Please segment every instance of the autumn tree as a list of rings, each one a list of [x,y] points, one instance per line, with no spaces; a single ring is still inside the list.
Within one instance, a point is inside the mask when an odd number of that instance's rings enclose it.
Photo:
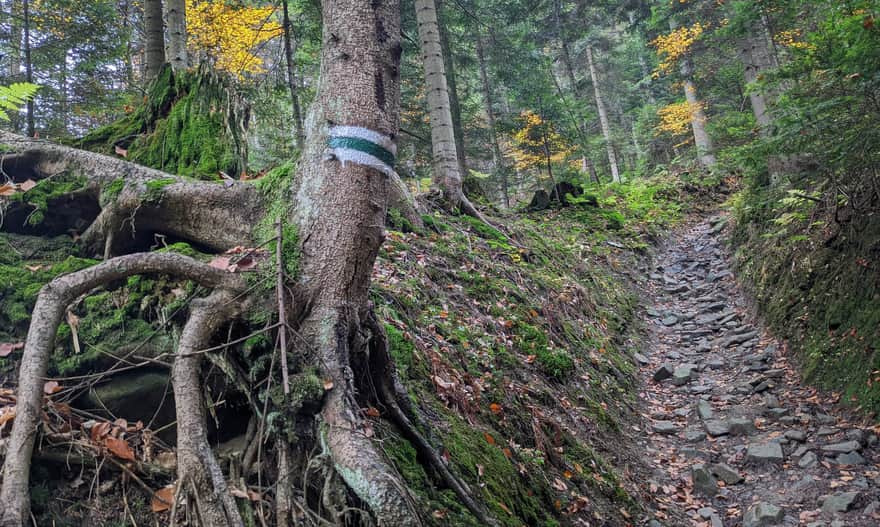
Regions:
[[[558,190],[553,172],[553,164],[563,162],[571,155],[573,148],[557,131],[552,122],[546,121],[537,113],[527,110],[522,113],[521,118],[522,126],[513,136],[515,147],[513,152],[517,169],[524,170],[546,168],[548,177],[553,185],[553,191],[557,200],[562,201],[562,197],[558,195]]]

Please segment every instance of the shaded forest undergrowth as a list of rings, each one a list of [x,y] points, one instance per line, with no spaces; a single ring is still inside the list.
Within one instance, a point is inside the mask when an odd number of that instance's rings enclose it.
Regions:
[[[420,431],[487,510],[503,525],[569,525],[581,518],[622,526],[642,514],[642,464],[625,439],[636,414],[634,317],[637,301],[632,285],[646,270],[651,241],[682,217],[682,203],[693,202],[693,190],[670,178],[590,191],[581,203],[559,210],[494,219],[506,234],[471,218],[427,213],[424,232],[389,231],[373,273],[373,300],[400,375],[420,420]],[[38,524],[151,524],[156,515],[167,516],[173,496],[175,423],[169,364],[191,301],[204,293],[197,285],[158,276],[135,276],[97,290],[73,303],[59,332],[47,382],[43,431],[32,469],[31,499]],[[272,437],[295,438],[311,426],[311,417],[331,385],[294,353],[289,353],[291,393],[286,399],[277,382],[265,384],[275,371],[273,312],[255,308],[240,322],[229,325],[207,353],[204,394],[209,413],[210,438],[248,525],[270,519],[276,479]],[[2,233],[0,322],[3,422],[4,437],[12,416],[14,373],[36,293],[52,277],[97,263],[79,256],[76,240],[67,234],[44,238],[37,227],[28,233]],[[388,417],[389,407],[362,407],[365,429],[404,478],[427,525],[476,525],[480,524]],[[249,269],[252,254],[239,248],[222,256],[156,236],[150,249],[181,253],[222,266],[235,260],[249,281],[266,280],[265,272]],[[309,461],[302,484],[295,484],[297,502],[318,511],[326,499],[323,468]],[[64,182],[41,181],[30,199],[45,195],[48,207],[63,193],[48,188]],[[321,452],[310,452],[304,459],[318,459]]]

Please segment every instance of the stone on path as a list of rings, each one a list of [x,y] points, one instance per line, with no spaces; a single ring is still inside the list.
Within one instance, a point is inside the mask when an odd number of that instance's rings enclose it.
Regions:
[[[861,444],[856,441],[848,441],[846,442],[838,443],[821,446],[821,450],[826,453],[830,453],[834,454],[836,453],[845,454],[857,451],[861,449]]]
[[[677,428],[673,422],[669,421],[656,421],[652,426],[653,432],[664,435],[671,435],[676,433]]]
[[[702,399],[697,402],[697,412],[701,419],[706,420],[712,419],[714,416],[711,403],[708,401]]]
[[[670,327],[675,325],[679,322],[679,318],[678,317],[673,315],[669,315],[661,320],[661,323],[665,326]]]
[[[693,380],[696,376],[695,372],[698,368],[698,366],[694,364],[685,364],[679,366],[674,370],[671,383],[676,386],[682,386]]]
[[[744,516],[743,523],[743,527],[765,527],[775,525],[782,521],[785,512],[780,508],[772,504],[765,502],[760,502],[749,508]]]
[[[706,431],[710,436],[715,437],[721,436],[729,434],[730,429],[728,421],[717,419],[713,419],[711,420],[706,420],[704,424]]]
[[[766,443],[749,445],[747,450],[746,459],[748,462],[757,464],[770,463],[782,463],[784,459],[783,452],[780,444],[775,442],[770,442]]]
[[[736,470],[724,463],[719,463],[712,466],[711,469],[712,474],[727,485],[735,485],[744,481],[744,478]]]
[[[804,454],[798,462],[798,466],[803,469],[804,468],[808,468],[816,464],[818,459],[815,453],[811,452],[806,452],[808,453]]]
[[[835,463],[839,465],[862,465],[866,464],[866,459],[857,452],[849,452],[851,453],[842,454],[838,455],[835,459]]]
[[[789,440],[802,443],[806,440],[806,435],[803,431],[795,430],[790,430],[785,432],[784,436]]]
[[[656,370],[653,376],[653,380],[656,382],[660,382],[668,378],[672,377],[674,371],[674,367],[669,363],[664,363]]]
[[[704,496],[711,498],[714,496],[718,488],[717,481],[710,471],[707,469],[705,465],[699,464],[693,466],[691,472],[694,490]]]
[[[753,434],[756,430],[754,423],[752,420],[745,418],[733,418],[729,420],[729,434],[733,436],[747,436]]]
[[[650,363],[649,359],[644,355],[640,353],[636,352],[633,356],[636,361],[641,365],[646,365]]]
[[[694,443],[702,441],[706,439],[707,435],[704,431],[696,429],[687,429],[685,432],[685,437],[686,441]]]
[[[824,497],[822,505],[822,511],[828,513],[840,513],[848,511],[858,497],[859,493],[857,492],[844,492]]]

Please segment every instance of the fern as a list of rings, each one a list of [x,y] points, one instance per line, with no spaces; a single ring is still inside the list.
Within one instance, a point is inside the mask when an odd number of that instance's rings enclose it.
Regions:
[[[23,105],[33,98],[40,86],[28,83],[15,83],[9,86],[0,86],[0,120],[9,121],[8,111],[16,111]]]

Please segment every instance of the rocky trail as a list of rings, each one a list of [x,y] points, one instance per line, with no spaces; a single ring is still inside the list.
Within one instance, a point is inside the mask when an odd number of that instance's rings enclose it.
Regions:
[[[857,527],[880,526],[880,447],[875,429],[855,419],[837,405],[833,394],[822,394],[803,384],[782,343],[776,342],[749,316],[745,300],[735,281],[721,238],[725,219],[719,215],[676,234],[659,256],[648,287],[646,324],[651,334],[644,353],[636,356],[641,365],[645,419],[643,450],[654,471],[649,484],[657,507],[651,526],[757,527],[762,526]]]

